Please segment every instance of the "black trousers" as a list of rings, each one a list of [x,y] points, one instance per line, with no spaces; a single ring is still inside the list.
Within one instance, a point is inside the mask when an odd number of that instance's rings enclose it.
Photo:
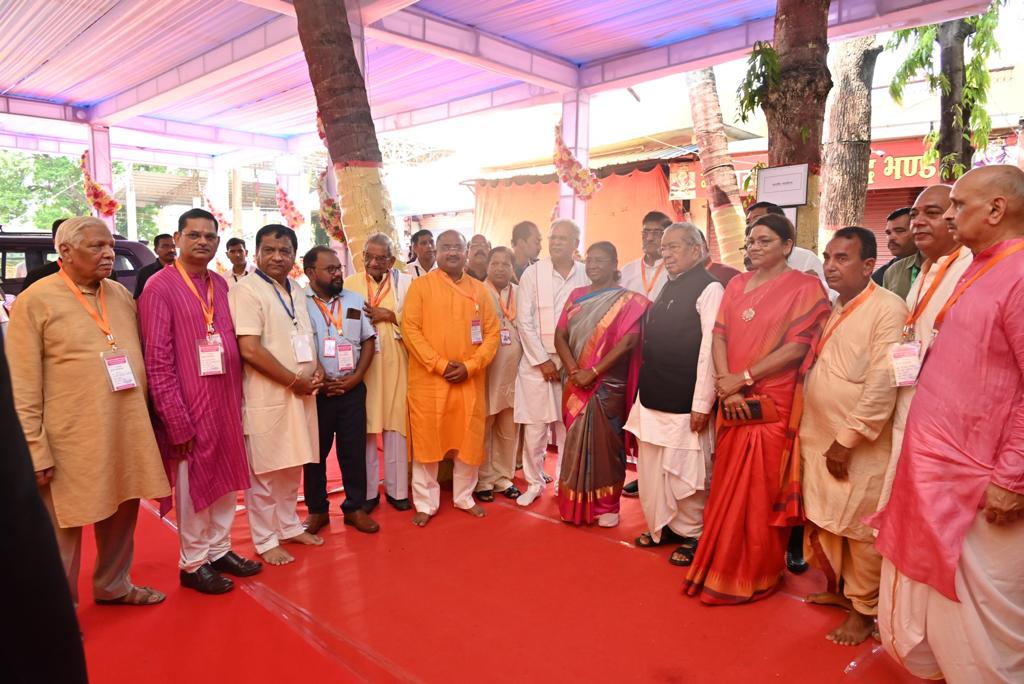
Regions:
[[[329,510],[326,482],[326,459],[336,439],[336,453],[342,476],[346,497],[340,506],[344,512],[353,512],[363,507],[366,499],[367,483],[365,452],[367,419],[365,406],[366,392],[365,384],[360,383],[357,387],[343,395],[331,397],[317,395],[317,405],[320,449],[319,462],[304,465],[304,496],[309,513],[325,513]]]

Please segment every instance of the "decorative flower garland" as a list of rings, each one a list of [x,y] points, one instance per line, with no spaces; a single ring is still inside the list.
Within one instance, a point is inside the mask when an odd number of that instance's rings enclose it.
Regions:
[[[84,191],[90,206],[102,216],[108,217],[114,215],[121,206],[119,202],[107,193],[105,189],[94,180],[88,170],[88,151],[84,151],[81,157],[80,166],[83,173]]]
[[[322,228],[331,239],[343,244],[347,244],[347,236],[343,227],[340,208],[338,202],[329,195],[327,188],[327,174],[330,169],[325,169],[318,177],[317,189],[320,203],[319,217]]]
[[[289,198],[282,186],[279,183],[276,187],[276,199],[278,207],[287,225],[293,230],[297,230],[304,224],[305,220],[294,204]]]
[[[591,199],[594,193],[601,188],[601,182],[590,170],[582,166],[565,144],[562,137],[562,121],[555,126],[555,147],[553,159],[558,177],[573,190],[577,197],[585,201]]]
[[[231,228],[231,222],[222,214],[216,209],[209,198],[204,196],[206,206],[213,215],[221,228]]]

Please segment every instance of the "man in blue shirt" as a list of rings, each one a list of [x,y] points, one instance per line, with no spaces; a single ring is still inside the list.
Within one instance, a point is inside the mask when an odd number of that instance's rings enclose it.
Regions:
[[[361,295],[343,290],[344,272],[338,256],[329,247],[315,246],[303,256],[303,266],[310,283],[306,291],[306,303],[314,334],[319,360],[325,375],[324,385],[317,397],[320,451],[319,462],[304,465],[304,495],[309,514],[303,526],[312,535],[330,522],[326,483],[326,459],[335,440],[337,457],[342,475],[346,496],[341,506],[345,523],[364,533],[376,533],[380,527],[366,512],[367,479],[365,455],[366,425],[366,389],[363,379],[373,359],[375,348],[375,330],[363,311],[365,300]]]

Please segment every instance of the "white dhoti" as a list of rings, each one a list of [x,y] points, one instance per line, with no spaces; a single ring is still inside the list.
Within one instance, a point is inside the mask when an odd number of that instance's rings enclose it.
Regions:
[[[409,477],[407,438],[399,432],[386,430],[382,433],[382,440],[384,463],[384,482],[386,494],[393,499],[400,500],[408,498]],[[380,471],[380,462],[378,456],[378,434],[367,434],[365,458],[367,469],[367,500],[379,497]]]
[[[230,492],[222,496],[201,511],[195,512],[190,494],[188,478],[188,461],[184,459],[179,461],[175,486],[175,503],[180,545],[179,569],[190,573],[207,563],[211,563],[226,555],[231,549],[230,533],[236,512],[237,492]]]
[[[281,541],[300,535],[305,531],[298,516],[297,509],[298,492],[303,470],[302,466],[294,466],[288,468],[252,475],[252,487],[244,494],[252,539],[257,553],[262,554],[275,547],[280,545]]]
[[[417,512],[435,516],[440,506],[440,486],[437,479],[439,462],[421,463],[414,460],[412,464],[412,497],[414,506]],[[476,505],[473,495],[478,479],[479,466],[466,464],[457,458],[453,462],[453,503],[456,508],[467,510],[472,508]]]
[[[956,570],[955,587],[959,602],[950,600],[927,584],[914,581],[899,573],[888,559],[883,560],[878,620],[883,647],[916,676],[931,679],[943,677],[951,684],[1004,684],[1024,682],[1024,584],[1021,580],[1024,563],[1024,523],[1019,521],[1007,526],[991,525],[979,511],[963,543],[962,553]]]

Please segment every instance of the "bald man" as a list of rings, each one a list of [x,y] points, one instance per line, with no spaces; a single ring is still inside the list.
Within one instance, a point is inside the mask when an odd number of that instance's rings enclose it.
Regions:
[[[903,448],[888,504],[872,521],[880,528],[876,546],[883,557],[879,622],[884,647],[917,676],[951,682],[1024,682],[1024,582],[1020,581],[1024,558],[1024,371],[1024,171],[1012,166],[987,166],[969,172],[953,186],[944,218],[954,223],[956,237],[975,257],[933,324],[938,331],[918,380],[917,392],[908,418]]]

